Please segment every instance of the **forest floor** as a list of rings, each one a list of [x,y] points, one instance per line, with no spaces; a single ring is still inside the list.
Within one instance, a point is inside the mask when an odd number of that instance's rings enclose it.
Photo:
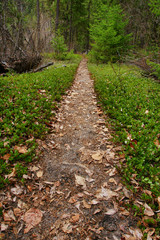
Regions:
[[[13,188],[4,190],[4,201],[7,202],[5,211],[3,214],[4,221],[1,225],[1,230],[0,239],[47,239],[62,240],[75,239],[88,240],[92,239],[129,240],[138,240],[142,239],[142,234],[136,225],[136,219],[124,207],[124,203],[127,202],[132,195],[122,183],[122,180],[115,167],[119,165],[119,156],[117,153],[121,148],[121,146],[114,145],[111,141],[110,129],[106,128],[105,119],[101,110],[97,103],[92,81],[87,68],[87,60],[83,58],[78,69],[74,84],[62,101],[61,106],[56,117],[56,122],[53,129],[53,133],[49,135],[45,141],[39,141],[39,149],[44,150],[40,160],[30,166],[30,174],[27,175],[26,186],[22,186],[18,185]]]

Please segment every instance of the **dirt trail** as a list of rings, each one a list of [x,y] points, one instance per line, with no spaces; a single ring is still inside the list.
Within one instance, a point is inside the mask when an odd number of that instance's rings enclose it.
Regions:
[[[81,240],[100,239],[105,240],[109,239],[113,240],[128,239],[141,239],[141,234],[138,230],[134,231],[132,227],[135,226],[134,220],[128,211],[123,208],[123,203],[129,199],[130,192],[121,184],[121,180],[114,166],[119,163],[117,151],[121,148],[113,145],[109,140],[111,136],[105,125],[103,114],[97,106],[96,98],[93,87],[93,82],[90,78],[85,58],[79,66],[74,84],[62,102],[61,107],[57,115],[57,121],[54,127],[54,133],[49,135],[48,139],[42,144],[45,150],[42,158],[41,165],[37,167],[43,169],[43,173],[40,169],[36,183],[27,187],[26,194],[20,200],[28,205],[28,209],[33,208],[39,209],[43,215],[41,222],[25,234],[24,233],[25,225],[23,219],[19,220],[16,227],[17,233],[8,232],[8,239],[41,239],[66,240],[73,239]],[[32,168],[32,172],[37,170]],[[44,173],[43,177],[40,176]]]
[[[128,212],[121,208],[121,212],[116,201],[125,198],[122,192],[125,191],[126,197],[128,193],[126,189],[121,184],[114,165],[118,163],[115,152],[119,149],[112,145],[109,140],[111,136],[105,125],[105,121],[102,114],[101,110],[97,107],[97,103],[92,82],[87,67],[85,58],[81,63],[78,69],[74,85],[65,98],[57,117],[56,134],[51,135],[49,141],[55,143],[56,149],[45,155],[45,177],[46,181],[57,182],[58,187],[54,188],[53,201],[49,204],[48,218],[46,226],[48,229],[46,233],[52,228],[53,239],[121,239],[122,235],[126,234],[129,227],[133,226],[133,221]],[[54,217],[54,220],[50,220]]]

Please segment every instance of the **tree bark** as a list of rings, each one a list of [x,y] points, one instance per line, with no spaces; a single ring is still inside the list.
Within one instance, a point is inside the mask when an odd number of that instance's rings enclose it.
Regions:
[[[59,19],[60,5],[60,0],[57,0],[56,10],[56,14],[55,27],[55,32],[57,32],[59,25]]]
[[[70,23],[69,36],[69,50],[71,50],[72,44],[72,35],[73,31],[72,24],[72,13],[73,15],[72,10],[72,0],[70,0]]]
[[[86,49],[88,54],[90,43],[90,30],[89,32],[90,26],[90,16],[91,12],[90,12],[92,1],[93,0],[89,0],[88,7],[88,23],[87,36],[87,44]]]
[[[39,0],[37,0],[37,49],[39,52],[41,43],[40,34],[40,4]]]

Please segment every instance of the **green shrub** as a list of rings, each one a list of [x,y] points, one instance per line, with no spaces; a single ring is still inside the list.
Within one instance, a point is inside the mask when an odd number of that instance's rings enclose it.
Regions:
[[[159,163],[160,159],[160,125],[159,121],[160,117],[160,100],[159,96],[160,90],[160,85],[150,79],[142,78],[139,72],[124,65],[119,66],[114,63],[114,72],[110,65],[101,65],[97,66],[90,63],[89,68],[95,79],[95,87],[96,91],[105,111],[110,118],[111,123],[115,130],[116,140],[122,144],[125,151],[127,166],[124,166],[123,170],[123,174],[128,182],[129,182],[133,174],[136,174],[136,179],[140,184],[146,188],[150,188],[153,193],[158,196],[160,187],[160,167]],[[118,74],[119,70],[121,74]]]
[[[5,180],[5,175],[11,174],[15,165],[16,171],[16,177],[20,179],[26,171],[26,167],[27,163],[32,161],[35,157],[36,139],[44,139],[45,136],[50,130],[49,126],[53,123],[49,119],[55,115],[52,111],[56,110],[57,106],[57,101],[60,101],[62,94],[64,94],[67,88],[71,86],[79,61],[75,64],[68,64],[67,67],[62,67],[62,64],[57,64],[42,72],[34,73],[30,73],[6,77],[0,77],[0,128],[1,130],[0,135],[1,139],[0,142],[0,188],[10,181],[6,178]]]
[[[51,42],[53,47],[54,53],[54,58],[58,60],[65,60],[67,54],[67,50],[68,50],[66,45],[64,39],[63,35],[59,32],[61,31],[57,31],[55,36],[52,40]]]

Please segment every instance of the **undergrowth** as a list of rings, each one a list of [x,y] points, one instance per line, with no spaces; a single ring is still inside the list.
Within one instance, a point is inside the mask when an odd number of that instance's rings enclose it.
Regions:
[[[27,170],[27,163],[32,161],[36,156],[35,150],[36,148],[36,139],[43,139],[49,131],[49,127],[53,122],[54,112],[57,107],[57,103],[60,101],[61,97],[71,85],[79,62],[81,58],[79,56],[79,61],[76,59],[76,63],[63,66],[61,64],[55,65],[39,73],[29,73],[18,75],[11,75],[7,77],[0,77],[0,130],[1,128],[0,137],[1,138],[0,145],[0,188],[6,186],[4,185],[9,183],[9,176],[12,172],[19,179],[23,181],[23,174],[26,174]]]
[[[132,67],[128,67],[124,65],[119,66],[115,65],[99,65],[99,66],[90,63],[89,68],[95,80],[95,89],[106,113],[109,117],[116,134],[115,136],[116,140],[123,144],[124,147],[127,165],[123,170],[123,174],[128,182],[132,176],[143,186],[151,190],[157,197],[160,189],[160,167],[159,163],[160,157],[160,125],[159,121],[160,117],[160,85],[149,79],[141,77],[140,73]]]
[[[149,204],[154,211],[159,210],[156,198],[159,196],[160,190],[160,120],[160,84],[151,79],[149,79],[142,77],[139,71],[133,66],[119,65],[114,64],[102,65],[89,64],[89,69],[95,82],[95,89],[103,109],[109,118],[109,122],[114,130],[114,141],[120,143],[121,143],[123,151],[120,155],[125,155],[125,162],[121,162],[122,167],[121,168],[122,175],[128,187],[132,189],[141,199]],[[134,202],[130,206],[130,207],[136,215],[142,216],[145,209],[137,210],[134,206]],[[153,219],[155,222],[154,226],[156,229],[155,233],[158,235],[159,230],[160,230],[157,224],[159,224],[159,218]],[[135,181],[139,183],[140,188],[136,188],[131,184]],[[152,194],[150,196],[144,193],[142,190],[150,190]],[[142,229],[150,225],[141,223]]]

